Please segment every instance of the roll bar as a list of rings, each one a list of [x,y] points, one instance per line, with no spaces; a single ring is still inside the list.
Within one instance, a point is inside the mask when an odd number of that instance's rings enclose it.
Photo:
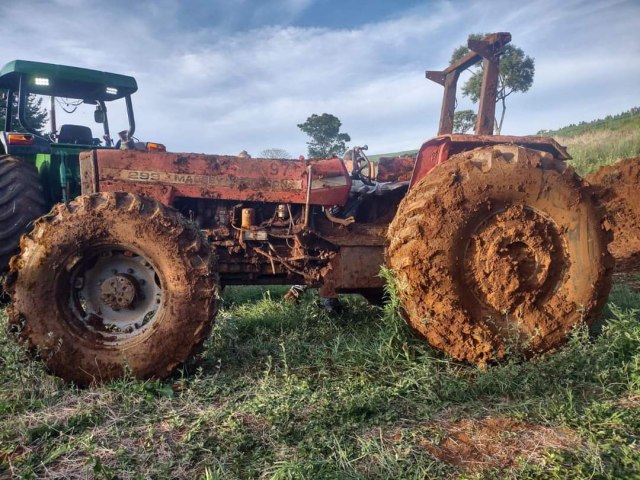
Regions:
[[[453,128],[457,83],[460,74],[483,59],[483,79],[475,131],[475,135],[493,135],[495,119],[495,107],[497,96],[499,65],[499,60],[503,47],[511,41],[511,34],[507,32],[498,32],[488,35],[480,40],[468,39],[468,47],[470,52],[444,70],[440,71],[425,71],[425,77],[444,86],[444,91],[438,135],[449,134],[453,133]]]

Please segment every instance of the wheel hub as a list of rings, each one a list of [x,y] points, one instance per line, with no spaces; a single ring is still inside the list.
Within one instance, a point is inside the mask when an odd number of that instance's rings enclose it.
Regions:
[[[139,286],[135,277],[127,274],[118,274],[106,279],[100,286],[101,300],[114,310],[130,308],[134,303],[138,294]]]
[[[160,280],[153,265],[141,255],[115,246],[104,246],[94,251],[93,255],[84,257],[71,267],[72,272],[69,280],[73,288],[69,300],[69,305],[83,328],[102,337],[106,343],[118,342],[133,339],[149,328],[154,322],[158,310],[162,308],[163,292]]]
[[[468,284],[478,299],[498,311],[504,313],[512,312],[523,303],[530,303],[552,289],[560,277],[559,273],[563,271],[564,251],[559,233],[554,222],[532,209],[519,205],[514,205],[492,215],[476,228],[470,239],[465,255],[465,275]]]

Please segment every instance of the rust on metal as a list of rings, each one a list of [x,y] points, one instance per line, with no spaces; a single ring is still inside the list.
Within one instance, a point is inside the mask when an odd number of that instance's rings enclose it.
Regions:
[[[308,179],[307,183],[307,187],[305,201],[305,211],[304,224],[303,226],[305,229],[308,228],[310,215],[311,195],[312,185],[312,181]],[[311,164],[307,168],[307,178],[312,180],[313,176],[313,168]]]
[[[96,160],[96,150],[81,152],[79,156],[79,161],[81,185],[81,190],[83,194],[91,193],[95,193],[99,191],[98,182],[98,172]]]
[[[380,157],[378,161],[377,175],[376,180],[382,182],[394,182],[409,181],[415,164],[416,158],[415,156],[400,156],[398,157]]]
[[[509,145],[518,145],[529,148],[550,153],[560,160],[567,160],[571,158],[566,149],[550,137],[532,136],[483,135],[451,134],[438,136],[424,143],[419,151],[410,182],[411,187],[428,174],[432,169],[448,160],[450,156],[479,147],[502,144]]]
[[[334,297],[340,293],[363,289],[381,289],[384,285],[384,279],[379,275],[380,267],[384,262],[384,246],[343,246],[338,253],[332,259],[323,273],[323,283],[320,289],[320,295],[327,297]]]
[[[262,201],[267,202],[305,203],[308,186],[310,191],[309,201],[311,205],[341,205],[345,203],[349,194],[351,182],[343,162],[337,158],[322,160],[256,159],[243,157],[197,154],[111,150],[98,150],[93,153],[99,172],[97,180],[100,191],[143,191],[166,204],[171,204],[173,197],[195,198],[199,197]],[[91,175],[89,157],[83,157],[87,177]],[[313,169],[313,176],[310,180],[307,170],[310,165]],[[90,191],[91,184],[88,178],[83,184]]]
[[[483,71],[483,80],[478,119],[476,126],[476,135],[488,135],[493,133],[493,126],[495,111],[495,101],[497,88],[499,57],[500,51],[511,39],[510,33],[504,32],[499,32],[488,35],[483,40],[468,40],[468,46],[471,51],[459,60],[442,71],[426,71],[425,77],[444,86],[444,91],[438,135],[449,134],[453,133],[453,123],[456,99],[457,80],[462,72],[484,58]]]
[[[103,281],[100,288],[102,301],[113,309],[118,310],[128,308],[133,304],[136,298],[138,289],[136,280],[133,276],[126,274],[117,274]]]

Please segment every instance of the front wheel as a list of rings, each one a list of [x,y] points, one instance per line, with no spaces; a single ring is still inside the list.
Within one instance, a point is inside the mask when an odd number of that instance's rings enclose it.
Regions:
[[[201,232],[176,211],[150,199],[127,193],[100,193],[80,197],[67,205],[58,205],[47,215],[37,221],[32,232],[24,237],[21,254],[13,259],[7,284],[12,301],[9,311],[11,327],[31,350],[44,360],[52,373],[81,386],[120,377],[128,371],[137,378],[166,377],[179,365],[187,361],[208,333],[217,307],[217,277],[208,245]]]
[[[389,229],[388,264],[395,274],[400,297],[408,323],[434,347],[457,359],[480,363],[499,359],[516,352],[527,354],[546,351],[561,344],[575,326],[595,321],[608,296],[613,262],[607,250],[610,234],[603,227],[603,211],[595,205],[591,193],[571,168],[549,154],[511,145],[499,145],[494,147],[485,147],[453,156],[415,185],[402,202]]]

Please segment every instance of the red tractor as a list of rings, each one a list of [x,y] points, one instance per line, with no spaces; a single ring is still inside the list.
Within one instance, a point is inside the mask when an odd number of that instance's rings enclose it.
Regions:
[[[606,247],[611,238],[588,186],[565,163],[566,150],[550,138],[493,136],[497,73],[500,52],[511,36],[502,32],[468,44],[472,52],[445,70],[426,74],[446,87],[438,136],[421,145],[410,181],[378,182],[362,149],[355,149],[350,172],[341,158],[292,160],[126,150],[90,149],[80,154],[81,197],[57,205],[22,238],[20,254],[13,258],[6,284],[11,296],[10,324],[22,341],[42,358],[53,373],[82,385],[121,376],[127,367],[138,378],[165,377],[189,358],[209,333],[218,306],[220,288],[227,285],[302,284],[319,288],[320,295],[331,298],[340,293],[358,293],[375,302],[382,297],[381,264],[392,269],[407,322],[433,346],[460,360],[483,363],[498,360],[517,350],[528,354],[547,351],[562,343],[576,325],[595,321],[609,293],[612,261]],[[483,89],[475,135],[452,135],[456,82],[461,71],[480,60],[484,61]]]

